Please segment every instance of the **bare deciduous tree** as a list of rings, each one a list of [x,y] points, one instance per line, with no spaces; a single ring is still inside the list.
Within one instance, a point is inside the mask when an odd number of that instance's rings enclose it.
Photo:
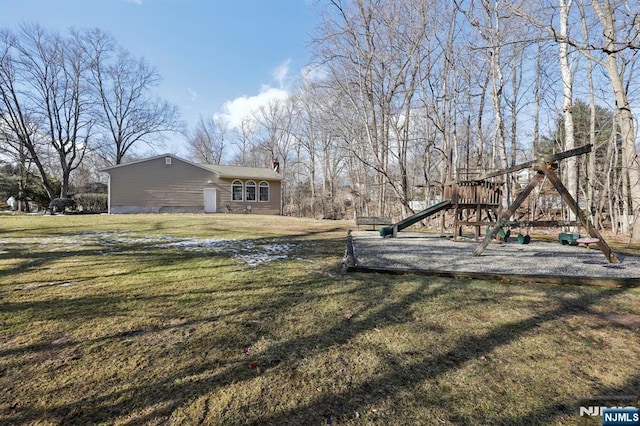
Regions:
[[[152,147],[160,142],[166,132],[179,132],[184,124],[180,122],[177,108],[168,102],[152,95],[152,89],[158,85],[160,77],[157,71],[142,59],[133,57],[130,53],[117,46],[110,35],[96,29],[77,34],[83,39],[86,53],[92,60],[90,69],[92,74],[90,81],[95,91],[98,101],[97,123],[101,132],[101,139],[98,148],[109,163],[120,164],[134,145],[146,144]]]
[[[220,164],[222,160],[227,141],[226,138],[228,131],[228,123],[221,117],[212,117],[205,119],[201,116],[192,132],[188,137],[189,156],[194,161],[207,164]]]
[[[293,100],[289,99],[284,100],[274,99],[267,104],[260,107],[254,114],[254,118],[258,129],[262,137],[262,142],[259,150],[267,157],[262,162],[268,164],[272,161],[278,161],[280,165],[280,170],[286,176],[292,176],[288,166],[296,141],[294,132],[296,117]],[[284,208],[284,205],[290,197],[289,189],[287,179],[283,179],[281,186],[282,195],[281,200],[281,212]]]
[[[244,166],[257,166],[260,162],[257,156],[257,142],[258,130],[255,122],[250,116],[245,116],[240,121],[239,125],[231,130],[231,144],[236,147],[236,154],[231,161],[234,164]]]
[[[43,186],[50,198],[68,196],[70,175],[81,163],[93,133],[95,118],[91,112],[93,104],[85,76],[90,63],[76,37],[64,38],[56,33],[48,32],[36,25],[24,26],[15,33],[6,30],[2,32],[2,55],[0,86],[0,92],[4,113],[0,116],[5,127],[10,130],[20,149],[25,149],[40,173]],[[56,194],[49,174],[58,171],[62,189]]]
[[[374,169],[377,189],[378,214],[384,214],[388,208],[386,202],[388,188],[393,191],[404,211],[408,208],[410,196],[409,180],[407,176],[407,150],[413,114],[415,110],[414,99],[419,85],[423,39],[425,34],[427,5],[425,1],[399,1],[386,2],[363,0],[345,2],[331,1],[332,9],[326,17],[323,29],[324,38],[318,41],[316,48],[320,59],[329,69],[331,82],[344,94],[365,132],[362,139],[345,140],[349,145],[351,154],[368,167]]]
[[[24,25],[18,31],[4,30],[0,32],[1,65],[0,70],[0,122],[9,145],[17,153],[28,156],[38,170],[44,187],[50,198],[67,197],[70,190],[70,176],[81,164],[88,149],[97,150],[103,153],[110,163],[119,163],[133,146],[140,143],[153,144],[163,131],[179,130],[177,108],[152,96],[150,90],[158,82],[159,76],[155,70],[116,46],[111,36],[99,30],[71,31],[65,36],[44,29],[36,25]],[[60,179],[61,190],[56,194],[54,180]]]

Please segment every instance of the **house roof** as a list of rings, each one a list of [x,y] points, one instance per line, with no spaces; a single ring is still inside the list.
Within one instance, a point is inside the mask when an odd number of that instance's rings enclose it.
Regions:
[[[144,162],[166,157],[170,157],[189,164],[193,166],[213,172],[217,174],[222,178],[232,179],[234,178],[264,180],[282,180],[282,175],[269,168],[247,167],[220,165],[198,164],[184,159],[171,154],[164,154],[153,157],[103,168],[98,171],[104,172],[123,167],[127,167]]]
[[[237,178],[245,179],[268,180],[282,180],[282,175],[269,168],[243,167],[239,166],[217,165],[202,165],[218,174],[222,178],[230,178],[228,179]]]
[[[162,158],[169,157],[187,163],[196,167],[204,169],[208,171],[212,170],[203,166],[184,159],[179,157],[172,154],[163,154],[156,156],[119,164],[103,168],[98,171],[103,172],[107,172],[111,170],[131,166],[145,162],[155,160]]]

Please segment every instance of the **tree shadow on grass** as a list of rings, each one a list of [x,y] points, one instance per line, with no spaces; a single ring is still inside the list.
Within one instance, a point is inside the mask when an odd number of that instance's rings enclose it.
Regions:
[[[593,304],[622,293],[624,288],[591,293],[571,300],[560,300],[557,307],[517,321],[493,327],[483,334],[466,336],[451,349],[444,352],[419,356],[411,363],[389,363],[390,371],[383,375],[355,383],[347,390],[337,393],[323,392],[307,402],[274,414],[238,416],[238,423],[273,424],[306,424],[324,418],[340,421],[353,420],[353,412],[363,412],[392,393],[398,392],[398,384],[405,383],[407,390],[414,383],[434,379],[458,368],[465,363],[515,340],[548,322],[582,311]],[[227,362],[218,359],[191,364],[163,377],[98,396],[58,405],[43,412],[25,407],[18,413],[5,413],[5,419],[18,423],[45,417],[66,422],[82,422],[101,423],[132,415],[139,411],[142,400],[148,405],[147,413],[136,419],[135,423],[166,421],[175,410],[203,396],[228,386],[256,378],[255,372],[248,369],[245,362]],[[383,298],[349,321],[341,321],[324,330],[278,342],[255,354],[253,358],[262,360],[263,374],[284,365],[294,365],[313,355],[344,344],[382,324],[388,325],[404,323],[410,315],[414,304],[433,299],[448,292],[448,288],[437,281],[422,278],[422,284],[397,301],[385,302]],[[285,308],[305,297],[298,294],[291,300],[292,294],[282,293],[254,311],[259,314]],[[362,280],[354,291],[361,296],[375,291],[377,297],[385,291],[384,286]],[[544,412],[531,413],[530,419],[552,418],[562,413],[563,407],[555,406]],[[188,341],[181,344],[188,350]],[[527,420],[529,416],[514,420]]]
[[[219,303],[228,300],[233,306],[221,314],[202,316],[194,319],[187,316],[190,312],[166,312],[168,318],[180,317],[185,320],[176,325],[153,326],[148,332],[157,332],[174,328],[194,326],[204,323],[231,319],[240,316],[264,317],[270,313],[286,308],[307,297],[301,289],[307,286],[305,282],[296,282],[273,284],[269,287],[278,291],[277,297],[266,299],[259,304],[245,305],[238,303],[238,292],[244,293],[263,289],[261,282],[254,282],[248,277],[237,283],[221,285],[217,283],[194,290],[163,292],[153,295],[145,294],[142,289],[134,289],[120,295],[102,294],[80,296],[72,290],[70,294],[49,295],[38,300],[3,301],[0,305],[0,315],[12,316],[19,315],[28,316],[28,322],[35,322],[61,320],[79,323],[94,320],[107,319],[114,316],[126,316],[144,306],[153,307],[155,303],[176,304],[177,300],[189,296],[196,298],[200,304],[209,300]],[[95,339],[80,340],[66,339],[60,343],[53,344],[49,341],[58,339],[58,335],[51,336],[49,340],[29,345],[10,347],[5,346],[0,348],[0,358],[30,352],[64,348],[83,343],[97,343],[130,336],[135,330],[129,330],[105,335]],[[166,272],[178,271],[185,272],[179,265],[179,258],[172,256],[166,261],[154,259],[153,263],[172,264],[176,267],[167,269]],[[357,293],[357,288],[331,293],[332,296]],[[130,275],[131,271],[104,276],[109,279]],[[137,262],[141,271],[147,268],[144,263]],[[57,282],[49,286],[60,286]]]
[[[97,398],[83,399],[67,404],[63,404],[45,411],[22,406],[18,413],[4,413],[5,420],[14,423],[21,423],[43,418],[55,418],[61,421],[98,423],[113,421],[115,417],[124,416],[139,409],[139,401],[148,401],[152,405],[159,405],[163,408],[148,415],[148,420],[169,415],[173,411],[193,398],[239,381],[252,379],[255,375],[253,371],[248,370],[244,362],[238,365],[231,365],[214,375],[202,380],[196,380],[177,385],[185,377],[198,376],[212,370],[219,370],[224,363],[218,360],[191,365],[159,380],[138,385],[133,388],[112,392]],[[273,361],[272,368],[280,363],[297,360],[298,354],[316,352],[325,348],[343,343],[369,327],[365,322],[355,327],[340,323],[326,332],[302,337],[281,343],[269,348],[262,353],[255,353],[256,358]],[[293,301],[290,294],[284,293],[283,297],[275,297],[255,307],[253,312],[257,317],[290,305],[301,298],[298,294]],[[107,338],[116,339],[124,336],[116,334]],[[36,346],[30,350],[45,350],[41,347]],[[219,318],[209,318],[202,321],[215,321]],[[386,309],[394,310],[395,306],[390,306]],[[217,336],[211,336],[210,340],[215,340]],[[135,395],[135,399],[131,400],[130,395]],[[304,289],[305,283],[299,283]],[[72,345],[70,341],[63,345]],[[371,289],[372,285],[364,284]],[[239,314],[235,311],[231,316]],[[260,336],[254,335],[254,339]]]
[[[412,383],[434,379],[459,367],[464,363],[475,359],[515,340],[546,323],[574,313],[598,301],[620,294],[625,291],[616,289],[603,292],[601,296],[587,295],[573,301],[563,302],[555,309],[538,314],[524,320],[496,327],[479,336],[469,336],[458,343],[454,349],[438,355],[425,357],[411,364],[395,368],[393,372],[378,378],[363,382],[355,386],[347,392],[335,394],[324,394],[317,397],[312,402],[278,414],[261,418],[259,423],[270,424],[294,424],[298,421],[313,418],[319,413],[330,413],[331,417],[346,419],[351,418],[353,411],[362,411],[376,402],[389,390],[388,383]],[[360,401],[356,406],[352,405],[348,401]],[[372,318],[364,324],[371,326],[370,321],[376,318]],[[555,413],[548,413],[548,417],[553,417]],[[395,306],[389,309],[394,310],[401,307]]]
[[[313,230],[282,237],[264,237],[239,240],[229,244],[227,248],[213,249],[207,248],[206,244],[193,250],[182,248],[178,245],[173,247],[169,244],[182,241],[208,241],[204,238],[198,238],[176,237],[172,240],[166,241],[160,239],[148,241],[146,237],[139,235],[129,235],[127,242],[105,242],[100,239],[89,243],[92,247],[85,247],[78,243],[65,247],[63,241],[57,246],[51,243],[45,246],[31,242],[23,242],[19,239],[9,245],[4,251],[0,251],[0,261],[22,259],[22,261],[0,270],[0,278],[41,270],[52,264],[69,259],[79,260],[99,256],[130,256],[135,259],[139,259],[139,264],[147,267],[156,266],[165,266],[171,264],[181,264],[186,260],[221,258],[230,258],[239,251],[243,252],[243,245],[248,244],[257,247],[254,251],[259,251],[264,246],[270,244],[303,244],[309,242],[309,238],[316,236],[339,231],[340,227],[328,230]],[[331,246],[333,251],[338,246],[344,246],[343,240],[330,239],[323,242],[327,246]],[[69,241],[73,241],[74,235],[63,234]],[[244,249],[245,253],[252,254],[252,249]],[[78,235],[90,235],[93,233],[82,232]],[[224,237],[221,241],[227,241]]]
[[[437,378],[460,367],[464,363],[516,340],[547,322],[586,310],[589,306],[626,291],[618,289],[592,292],[572,299],[560,300],[557,307],[516,322],[495,326],[480,336],[467,335],[451,349],[443,352],[419,354],[409,363],[391,362],[385,374],[352,384],[349,389],[335,393],[324,391],[308,401],[272,414],[255,413],[237,417],[237,423],[276,424],[304,424],[324,418],[351,420],[354,412],[363,412],[400,388],[410,389],[410,384]],[[10,423],[27,423],[43,419],[64,423],[110,423],[130,416],[130,423],[164,422],[178,409],[226,387],[255,379],[256,373],[248,368],[242,357],[234,356],[229,358],[205,359],[175,368],[173,372],[161,375],[150,374],[148,380],[127,383],[95,396],[78,395],[75,400],[43,408],[28,404],[4,410],[0,417]],[[434,299],[452,290],[444,284],[451,282],[420,277],[414,290],[395,300],[386,299],[393,284],[377,283],[374,275],[356,275],[348,276],[352,283],[344,292],[355,298],[371,301],[350,320],[336,322],[321,330],[280,340],[253,354],[253,358],[261,360],[262,375],[303,362],[305,358],[343,345],[383,324],[390,325],[407,323],[415,304]],[[249,317],[268,318],[277,312],[305,302],[323,303],[327,296],[319,292],[329,280],[315,275],[289,284],[278,284],[273,293],[253,305],[240,306],[225,313],[185,320],[178,325],[167,325],[165,329],[202,324],[240,317],[244,320]],[[76,304],[87,303],[88,312],[94,310],[96,316],[108,316],[116,313],[117,300],[110,296],[102,298],[77,298]],[[234,329],[231,323],[229,332],[223,336],[210,336],[210,347],[229,344]],[[132,336],[129,332],[106,334],[92,342],[103,344]],[[244,288],[259,289],[262,284],[245,277],[245,281],[229,288],[229,295]],[[194,340],[185,340],[175,344],[171,351],[188,353],[190,345],[200,346]],[[559,412],[559,407],[549,407],[547,412],[531,413],[531,419],[552,418]],[[261,332],[247,329],[246,340],[258,340]],[[35,345],[22,350],[45,351],[46,347]],[[71,347],[80,342],[69,341],[60,343],[59,347]],[[494,303],[486,295],[479,298],[479,303]],[[212,297],[221,296],[219,289],[211,288]],[[161,265],[164,259],[155,258],[149,264]],[[70,313],[66,304],[59,314],[63,316]],[[199,295],[210,293],[208,288],[196,290]],[[0,354],[7,357],[20,353],[8,351]],[[160,295],[148,298],[147,303],[166,296]],[[324,242],[330,246],[338,246],[338,240]],[[265,273],[269,269],[256,269],[254,273]],[[148,330],[148,334],[163,331],[161,327],[156,330]],[[175,268],[180,269],[180,261],[174,259]],[[427,332],[443,332],[436,327]],[[50,307],[52,315],[57,310],[55,305]],[[148,371],[139,371],[141,377]]]
[[[577,399],[566,399],[544,407],[540,408],[521,416],[505,416],[495,420],[494,424],[517,425],[529,425],[534,424],[549,423],[562,414],[566,417],[575,419],[576,424],[585,424],[589,421],[597,420],[588,424],[599,424],[600,418],[595,419],[589,418],[582,418],[580,411],[580,406],[632,406],[636,407],[640,406],[640,372],[637,374],[629,378],[623,385],[616,387],[597,387],[593,390],[593,394]],[[460,423],[466,423],[470,419],[460,418]],[[582,419],[584,423],[580,422]]]

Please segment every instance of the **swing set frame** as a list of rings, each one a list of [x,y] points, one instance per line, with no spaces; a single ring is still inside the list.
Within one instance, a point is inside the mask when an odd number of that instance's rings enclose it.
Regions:
[[[560,195],[565,204],[569,207],[578,219],[580,224],[584,227],[591,237],[598,240],[596,244],[610,263],[617,264],[619,260],[613,251],[599,232],[580,208],[576,201],[563,184],[557,174],[558,162],[564,159],[588,153],[592,151],[592,144],[555,154],[545,159],[535,160],[483,175],[479,179],[487,179],[514,172],[527,168],[532,168],[536,173],[529,183],[519,194],[507,209],[501,212],[499,220],[485,236],[483,240],[474,252],[474,256],[480,256],[490,243],[500,232],[504,232],[503,228],[512,226],[514,223],[510,219],[536,186],[543,182],[544,177],[550,182]],[[526,226],[545,226],[540,222],[526,222]],[[520,226],[520,222],[515,223]]]

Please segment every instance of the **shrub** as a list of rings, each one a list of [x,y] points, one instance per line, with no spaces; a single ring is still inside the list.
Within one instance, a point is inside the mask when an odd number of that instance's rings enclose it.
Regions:
[[[92,182],[84,185],[78,188],[77,191],[78,193],[87,194],[99,193],[102,194],[107,194],[108,190],[108,185],[100,182]]]
[[[50,201],[49,208],[52,213],[59,212],[64,213],[66,209],[70,209],[75,208],[77,204],[76,201],[70,198],[55,198]]]
[[[108,196],[104,193],[81,193],[81,194],[75,194],[75,198],[77,205],[82,207],[83,212],[99,213],[107,211],[107,200]]]

